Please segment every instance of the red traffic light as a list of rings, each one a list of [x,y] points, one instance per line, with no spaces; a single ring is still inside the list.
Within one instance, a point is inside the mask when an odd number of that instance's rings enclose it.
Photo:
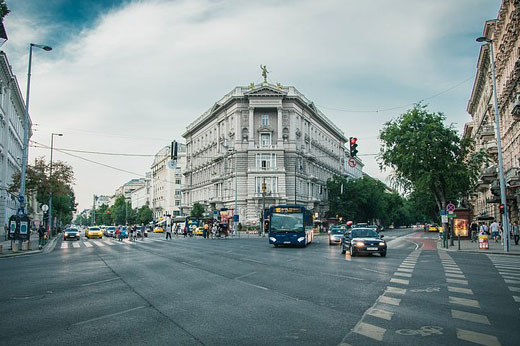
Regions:
[[[110,214],[110,210],[107,210],[106,213],[109,214]]]
[[[350,144],[352,145],[356,143],[358,139],[355,137],[351,137],[350,140]]]
[[[501,214],[504,214],[505,212],[505,206],[504,204],[500,204],[499,209]]]

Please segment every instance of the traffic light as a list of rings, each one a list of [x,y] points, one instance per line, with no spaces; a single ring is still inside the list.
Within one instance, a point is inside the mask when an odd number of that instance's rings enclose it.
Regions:
[[[500,214],[504,214],[505,212],[505,206],[504,204],[500,204],[499,206]]]
[[[358,152],[357,147],[358,146],[357,141],[358,139],[355,137],[350,137],[350,157],[354,157],[356,156]]]

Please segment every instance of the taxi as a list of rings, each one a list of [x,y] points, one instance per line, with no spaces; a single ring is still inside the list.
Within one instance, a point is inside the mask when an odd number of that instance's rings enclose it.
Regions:
[[[88,227],[86,231],[85,230],[85,235],[88,239],[93,238],[101,238],[103,237],[103,233],[101,229],[98,227],[94,226],[92,227]]]
[[[155,233],[163,233],[164,231],[164,229],[160,226],[158,226],[154,228],[153,231]]]
[[[428,227],[428,231],[431,232],[439,232],[439,226],[435,224],[430,225]]]

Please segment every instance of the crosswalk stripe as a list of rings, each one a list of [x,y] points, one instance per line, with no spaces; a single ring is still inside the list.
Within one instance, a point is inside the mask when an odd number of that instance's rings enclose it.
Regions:
[[[520,302],[520,297],[518,296],[513,296],[514,301],[516,302]]]
[[[454,279],[450,278],[446,278],[446,281],[449,283],[453,283],[457,284],[468,285],[468,281],[466,280]]]
[[[511,276],[503,275],[501,276],[505,279],[520,280],[520,277]]]
[[[505,283],[512,284],[520,284],[520,281],[519,280],[515,280],[505,279],[505,281],[504,279]]]
[[[80,246],[80,244],[75,242],[76,243],[72,243],[73,247],[75,248],[79,248]]]
[[[510,270],[517,271],[520,269],[516,266],[504,265],[496,265],[494,266],[500,270]]]
[[[449,296],[449,303],[478,308],[480,308],[479,302],[477,300],[464,298],[456,297]]]
[[[391,320],[393,314],[392,312],[380,309],[373,308],[368,310],[367,314],[376,317],[381,318],[387,320]]]
[[[484,315],[466,312],[452,309],[451,311],[452,317],[453,318],[464,320],[472,322],[490,325],[488,318]]]
[[[105,246],[104,245],[104,244],[100,242],[96,242],[98,241],[92,243],[99,247]]]
[[[386,329],[367,323],[363,322],[359,322],[355,327],[353,331],[358,334],[363,335],[372,339],[379,340],[377,341],[382,341],[383,339],[384,334],[386,331]]]
[[[87,242],[83,242],[84,245],[89,248],[93,246],[92,244]]]
[[[513,272],[499,271],[499,274],[504,275],[515,276],[519,276],[520,278],[520,272],[516,273],[518,272]]]
[[[391,278],[390,282],[397,283],[405,285],[408,285],[409,284],[409,280],[400,279],[396,278]]]
[[[457,338],[474,343],[487,346],[499,346],[501,345],[498,339],[494,336],[486,334],[461,329],[457,328]]]
[[[391,286],[387,286],[385,293],[389,293],[402,294],[402,295],[406,294],[406,289]]]
[[[386,304],[398,306],[400,304],[401,300],[401,299],[389,297],[384,295],[379,297],[379,301],[380,303],[384,303]]]
[[[410,273],[395,272],[394,275],[397,276],[406,277],[411,278],[412,276],[412,274]]]
[[[471,289],[459,287],[447,286],[447,288],[449,292],[460,293],[466,294],[473,295],[473,291]]]
[[[407,268],[402,268],[400,267],[396,270],[403,272],[413,272],[413,269]]]
[[[62,249],[67,248],[68,248],[69,244],[64,242],[62,242],[61,247]]]
[[[520,287],[516,287],[510,286],[508,287],[510,291],[515,292],[520,292]]]
[[[449,277],[453,278],[464,279],[465,277],[464,275],[451,273],[445,273],[446,276]]]

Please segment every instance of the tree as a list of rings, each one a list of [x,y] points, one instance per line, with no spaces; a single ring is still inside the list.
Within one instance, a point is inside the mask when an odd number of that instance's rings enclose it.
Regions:
[[[149,223],[152,221],[153,221],[153,214],[152,210],[147,206],[149,205],[144,205],[139,209],[137,213],[137,217],[138,223],[148,224]]]
[[[190,212],[190,216],[196,218],[200,218],[203,216],[205,209],[205,207],[201,204],[197,202],[195,202]]]
[[[445,115],[441,113],[429,113],[425,105],[418,104],[413,108],[395,119],[386,123],[379,136],[382,143],[379,160],[381,169],[387,167],[394,171],[395,182],[408,193],[413,191],[432,196],[439,210],[444,209],[448,201],[462,200],[475,185],[482,164],[488,159],[484,151],[474,152],[474,142],[469,138],[461,139],[452,124],[447,127],[444,123],[446,119]]]
[[[8,8],[6,2],[5,4],[5,0],[0,0],[0,23],[2,23],[4,18],[10,13],[10,10]]]

